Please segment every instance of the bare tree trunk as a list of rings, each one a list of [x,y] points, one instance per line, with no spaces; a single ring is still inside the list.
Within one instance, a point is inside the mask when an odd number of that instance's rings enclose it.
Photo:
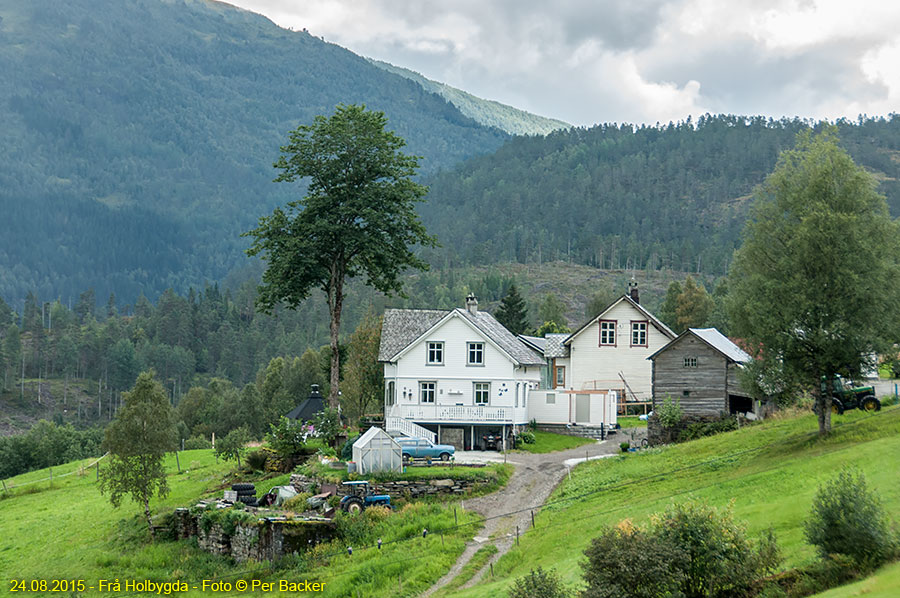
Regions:
[[[831,380],[826,375],[824,384],[825,388],[820,385],[817,393],[816,400],[819,429],[819,436],[822,437],[826,436],[831,432],[831,427],[832,395],[828,387]]]
[[[144,511],[145,515],[148,525],[148,529],[150,533],[151,540],[155,540],[154,532],[152,522],[149,505],[149,500],[146,496],[143,501],[144,505]]]
[[[331,362],[330,379],[330,386],[328,400],[329,407],[337,409],[339,404],[340,361],[339,346],[339,332],[343,298],[343,269],[337,265],[333,265],[328,290],[328,301],[331,318],[330,329]]]

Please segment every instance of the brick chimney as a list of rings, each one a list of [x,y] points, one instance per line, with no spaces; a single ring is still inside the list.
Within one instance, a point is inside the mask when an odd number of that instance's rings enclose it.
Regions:
[[[639,304],[640,302],[639,298],[638,285],[634,277],[633,276],[630,282],[629,280],[628,287],[628,292],[630,297],[634,302]]]
[[[478,308],[478,302],[476,296],[471,292],[466,298],[466,308],[469,313],[474,316],[477,316]]]

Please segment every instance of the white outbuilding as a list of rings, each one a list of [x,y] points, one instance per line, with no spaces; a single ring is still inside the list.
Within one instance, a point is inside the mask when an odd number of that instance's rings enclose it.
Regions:
[[[371,427],[352,445],[352,457],[356,465],[357,471],[361,474],[384,471],[402,472],[402,450],[400,445],[387,433],[383,429],[376,427]]]

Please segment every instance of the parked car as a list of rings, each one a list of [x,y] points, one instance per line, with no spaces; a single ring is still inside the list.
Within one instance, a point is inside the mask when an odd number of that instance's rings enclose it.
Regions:
[[[424,458],[439,459],[443,461],[449,461],[455,452],[455,447],[451,445],[435,444],[428,439],[417,437],[401,437],[395,439],[401,447],[402,451],[402,460],[408,463],[411,459],[418,458]]]

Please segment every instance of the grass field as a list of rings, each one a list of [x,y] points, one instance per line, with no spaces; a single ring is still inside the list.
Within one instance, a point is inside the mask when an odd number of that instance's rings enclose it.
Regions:
[[[617,416],[617,423],[623,428],[647,428],[647,420],[642,420],[637,416]]]
[[[900,563],[895,563],[881,568],[873,575],[861,581],[836,588],[816,595],[811,598],[850,598],[861,596],[868,598],[896,598],[900,593]]]
[[[429,586],[448,570],[477,528],[478,517],[461,509],[457,514],[461,527],[455,529],[453,505],[413,505],[389,517],[397,523],[383,537],[383,550],[356,545],[352,557],[346,555],[346,546],[337,542],[317,547],[317,560],[290,557],[277,564],[237,564],[230,559],[202,552],[193,540],[148,542],[148,535],[137,506],[128,502],[116,511],[97,490],[93,470],[80,474],[82,462],[54,468],[54,483],[24,484],[47,477],[47,470],[33,472],[6,481],[16,485],[10,493],[0,494],[0,570],[6,574],[0,594],[10,591],[10,579],[83,579],[94,585],[100,579],[171,581],[227,580],[233,583],[239,579],[290,580],[313,579],[327,583],[323,596],[377,596],[391,595],[413,596]],[[180,452],[181,474],[177,473],[174,456],[167,459],[171,492],[167,499],[150,502],[155,514],[172,510],[176,506],[191,506],[201,496],[220,491],[234,480],[231,471],[233,464],[216,463],[210,450]],[[260,491],[287,481],[286,475],[256,483]],[[435,531],[426,538],[421,537],[422,527]],[[197,590],[186,595],[200,595]],[[101,595],[90,591],[85,595]],[[271,596],[271,592],[255,595]]]
[[[535,431],[535,444],[520,444],[516,450],[532,453],[541,454],[570,449],[596,442],[592,439],[540,431]]]
[[[835,419],[835,430],[826,440],[817,439],[814,415],[803,415],[787,419],[776,419],[728,433],[691,442],[582,464],[560,485],[536,517],[536,527],[523,535],[520,545],[502,557],[494,567],[495,578],[483,580],[473,588],[451,592],[449,596],[493,598],[504,593],[513,580],[538,567],[555,568],[569,584],[578,587],[584,548],[604,527],[628,518],[639,524],[674,502],[692,499],[723,507],[732,503],[736,519],[747,523],[749,536],[756,537],[764,528],[773,527],[785,557],[784,568],[810,563],[816,556],[803,537],[802,526],[818,486],[846,466],[859,468],[881,496],[889,513],[900,509],[900,471],[893,456],[900,451],[900,408],[890,408],[873,415],[853,411]],[[889,584],[900,595],[894,571],[888,571],[882,583]]]

